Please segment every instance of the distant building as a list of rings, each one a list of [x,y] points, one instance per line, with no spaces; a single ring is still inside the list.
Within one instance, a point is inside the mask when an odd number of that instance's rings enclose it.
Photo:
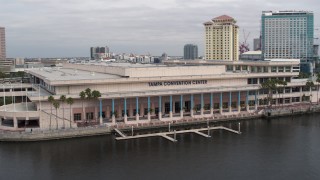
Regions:
[[[13,64],[18,65],[24,65],[25,63],[25,59],[23,58],[15,58],[14,62],[16,62]]]
[[[163,62],[168,60],[168,55],[165,53],[164,52],[160,58],[162,63]]]
[[[230,16],[224,15],[215,18],[208,22],[204,23],[205,29],[205,60],[231,60],[235,61],[239,60],[239,41],[238,34],[239,28],[236,24],[236,20]]]
[[[247,52],[246,52],[240,55],[240,60],[245,61],[249,60],[252,61],[261,61],[262,59],[262,55],[261,51],[249,51]]]
[[[14,71],[14,59],[11,58],[7,58],[3,60],[0,60],[0,72],[10,72]]]
[[[255,38],[253,44],[253,50],[256,51],[261,51],[261,39],[259,38]]]
[[[264,58],[273,59],[279,58],[286,59],[294,58],[295,59],[300,59],[303,61],[307,61],[312,60],[313,56],[314,32],[314,16],[313,12],[301,11],[262,11],[261,32],[262,37],[261,41],[262,45],[262,51]]]
[[[103,59],[108,58],[110,57],[109,48],[110,47],[106,46],[104,47],[91,47],[90,50],[90,56],[92,60],[97,59]]]
[[[186,44],[184,47],[184,59],[186,59],[193,60],[198,58],[198,46],[193,44]]]
[[[6,42],[5,33],[5,29],[4,27],[0,27],[0,60],[5,60],[6,58]]]

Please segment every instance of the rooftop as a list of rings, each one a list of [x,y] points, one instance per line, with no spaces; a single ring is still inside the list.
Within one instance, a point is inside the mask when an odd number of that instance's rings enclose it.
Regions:
[[[213,19],[214,20],[233,20],[235,19],[227,15],[221,15],[223,16],[219,16]]]
[[[76,69],[62,68],[38,68],[34,69],[28,69],[27,72],[32,74],[36,74],[41,77],[45,80],[55,81],[56,80],[60,80],[58,81],[65,80],[88,80],[107,79],[113,79],[120,78],[120,76],[104,73],[100,73],[92,71],[91,72],[89,68],[87,71],[83,70]]]

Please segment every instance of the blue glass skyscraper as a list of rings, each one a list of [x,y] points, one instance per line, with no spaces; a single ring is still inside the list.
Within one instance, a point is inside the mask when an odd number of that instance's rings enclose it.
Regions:
[[[262,52],[265,59],[291,59],[312,60],[313,56],[314,32],[314,17],[313,12],[301,11],[280,11],[276,12],[268,11],[263,11],[262,14],[261,28],[262,46]]]

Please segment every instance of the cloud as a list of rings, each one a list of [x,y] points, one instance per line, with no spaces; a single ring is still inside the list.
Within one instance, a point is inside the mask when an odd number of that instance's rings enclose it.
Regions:
[[[296,0],[285,0],[280,2],[276,0],[265,1],[261,0],[167,0],[156,1],[152,0],[93,0],[89,1],[81,0],[57,0],[53,1],[41,0],[2,0],[0,10],[0,26],[6,26],[8,55],[12,57],[49,57],[72,56],[89,56],[88,50],[90,46],[99,46],[108,45],[113,52],[139,53],[144,54],[149,52],[154,55],[160,55],[163,51],[171,55],[182,55],[183,44],[190,43],[198,44],[200,50],[199,54],[203,54],[204,30],[202,23],[222,14],[228,14],[236,19],[241,29],[251,33],[248,40],[251,44],[252,39],[259,36],[261,11],[266,10],[288,10],[292,9],[303,10],[315,10],[315,20],[319,15],[316,8],[320,4],[315,0],[311,0],[306,3]],[[241,32],[240,40],[244,39]],[[318,20],[315,25],[319,28]]]

